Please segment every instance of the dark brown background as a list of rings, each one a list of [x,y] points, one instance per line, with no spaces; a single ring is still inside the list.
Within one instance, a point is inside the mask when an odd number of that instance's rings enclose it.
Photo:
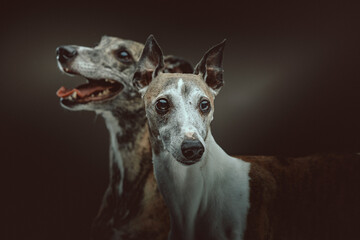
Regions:
[[[61,108],[55,92],[62,84],[71,87],[82,83],[82,79],[65,76],[56,68],[55,49],[58,45],[71,44],[94,46],[102,35],[112,35],[143,42],[150,33],[154,34],[166,54],[173,54],[185,57],[195,64],[209,47],[227,38],[224,64],[226,84],[217,99],[213,132],[218,143],[230,154],[290,154],[294,155],[328,151],[360,151],[360,100],[359,96],[360,84],[360,33],[359,4],[348,1],[273,2],[237,1],[236,5],[225,1],[198,3],[187,1],[151,1],[147,3],[120,1],[113,3],[102,1],[81,3],[58,1],[51,3],[2,1],[0,26],[3,33],[0,40],[1,64],[0,96],[1,122],[1,157],[5,179],[1,197],[5,202],[5,239],[88,239],[91,222],[97,211],[108,181],[108,134],[102,119],[89,112],[70,112]]]

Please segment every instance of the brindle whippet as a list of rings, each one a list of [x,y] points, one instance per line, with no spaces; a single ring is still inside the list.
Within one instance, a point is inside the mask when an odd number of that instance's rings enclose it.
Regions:
[[[209,240],[232,239],[285,239],[358,239],[358,223],[360,195],[360,156],[355,154],[333,154],[294,158],[262,157],[248,157],[234,158],[225,153],[215,141],[211,133],[210,126],[214,111],[214,99],[223,85],[222,56],[225,42],[220,43],[209,50],[197,65],[193,74],[181,74],[161,73],[164,66],[162,51],[151,35],[146,43],[133,80],[143,96],[149,126],[155,176],[160,190],[170,211],[171,227],[169,239],[194,240],[205,239]]]
[[[98,214],[94,221],[92,231],[92,238],[104,240],[109,239],[166,239],[169,228],[168,212],[157,189],[152,170],[150,146],[144,108],[140,93],[131,85],[132,76],[144,45],[134,41],[104,36],[96,47],[92,48],[70,45],[57,48],[57,57],[60,70],[71,75],[78,75],[88,79],[88,83],[71,90],[61,87],[56,94],[61,98],[61,105],[70,110],[87,110],[94,111],[103,116],[110,134],[110,181]],[[167,56],[165,62],[165,72],[192,72],[192,67],[188,62],[173,56]]]

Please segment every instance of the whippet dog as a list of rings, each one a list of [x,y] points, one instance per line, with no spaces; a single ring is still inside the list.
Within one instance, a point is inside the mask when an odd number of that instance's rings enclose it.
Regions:
[[[152,169],[150,145],[148,138],[148,131],[143,103],[140,95],[131,82],[135,68],[144,45],[134,41],[112,37],[104,36],[99,44],[94,48],[70,45],[57,48],[57,57],[60,70],[68,74],[81,76],[87,79],[88,83],[69,90],[63,87],[58,90],[57,94],[61,99],[61,105],[65,108],[76,111],[83,110],[94,111],[103,116],[110,134],[110,180],[99,212],[93,223],[92,234],[92,239],[166,239],[169,228],[168,212],[155,183]],[[167,56],[165,62],[164,72],[192,72],[192,66],[186,61],[174,56]]]
[[[228,155],[216,142],[211,134],[210,125],[213,118],[215,97],[219,92],[223,84],[222,58],[225,41],[215,46],[208,51],[197,65],[193,74],[179,74],[163,73],[164,64],[162,50],[151,35],[146,43],[133,80],[142,94],[149,126],[155,176],[160,190],[170,211],[171,229],[169,236],[170,240],[235,239],[353,239],[357,237],[360,195],[360,179],[358,171],[360,166],[360,158],[357,154],[341,155],[320,155],[299,158],[249,157],[235,158]]]

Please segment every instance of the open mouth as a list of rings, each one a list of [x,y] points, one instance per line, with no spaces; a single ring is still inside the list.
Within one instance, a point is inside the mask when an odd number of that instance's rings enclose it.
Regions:
[[[94,101],[100,101],[111,98],[116,95],[122,90],[124,86],[120,83],[114,80],[108,79],[100,79],[96,80],[87,78],[88,83],[79,86],[73,89],[66,89],[64,86],[60,87],[56,93],[61,99],[63,104],[69,105],[79,103],[86,103]]]

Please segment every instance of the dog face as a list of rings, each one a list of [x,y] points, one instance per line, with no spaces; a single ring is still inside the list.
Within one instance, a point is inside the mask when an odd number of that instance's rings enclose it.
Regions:
[[[184,164],[189,165],[199,161],[204,151],[205,141],[213,115],[214,97],[200,76],[196,75],[176,74],[162,74],[160,73],[154,83],[149,86],[144,96],[146,111],[151,131],[156,137],[161,139],[163,146],[172,154],[175,159]]]
[[[188,166],[201,160],[205,150],[205,142],[210,128],[210,124],[213,118],[214,106],[214,99],[223,84],[222,73],[222,55],[224,46],[224,42],[214,47],[207,52],[197,66],[193,74],[179,74],[163,73],[161,70],[164,66],[162,58],[162,53],[160,48],[153,37],[150,36],[147,41],[136,72],[133,79],[134,83],[142,92],[150,130],[153,138],[158,141],[154,149],[156,155],[163,147],[179,162]]]
[[[59,69],[68,74],[81,76],[87,79],[87,83],[79,86],[71,90],[62,87],[56,92],[61,99],[62,106],[71,110],[112,110],[117,107],[130,108],[141,108],[143,104],[137,90],[132,85],[131,80],[143,48],[143,44],[133,41],[112,37],[104,36],[95,48],[91,48],[71,45],[58,47],[56,51]],[[192,70],[191,64],[181,59],[171,56],[167,58],[167,68],[163,71],[174,72],[188,72]]]

